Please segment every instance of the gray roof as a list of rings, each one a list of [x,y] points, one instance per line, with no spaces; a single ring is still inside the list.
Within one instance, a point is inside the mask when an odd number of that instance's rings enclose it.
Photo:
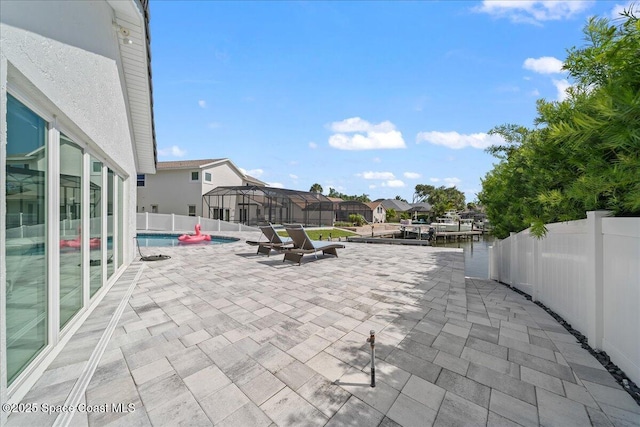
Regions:
[[[386,199],[381,201],[381,203],[385,208],[386,209],[393,209],[398,212],[404,212],[408,211],[411,207],[412,206],[408,203],[400,200],[392,199]]]
[[[422,203],[412,203],[411,206],[411,211],[416,212],[430,212],[432,207],[429,203],[425,202],[420,202]]]

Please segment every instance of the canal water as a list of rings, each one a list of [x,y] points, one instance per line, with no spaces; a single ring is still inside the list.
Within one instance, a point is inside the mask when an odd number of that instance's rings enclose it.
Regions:
[[[465,267],[465,275],[471,277],[488,278],[489,248],[495,239],[492,235],[484,235],[480,237],[480,241],[470,240],[466,240],[454,242],[442,243],[441,241],[433,245],[436,247],[443,247],[462,248],[464,251]]]

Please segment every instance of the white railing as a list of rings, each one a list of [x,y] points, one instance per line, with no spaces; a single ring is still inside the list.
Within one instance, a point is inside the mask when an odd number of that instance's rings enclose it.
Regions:
[[[145,213],[136,213],[136,227],[138,231],[161,231],[184,232],[193,231],[196,224],[201,224],[202,230],[207,232],[242,231],[260,231],[258,228],[236,223],[232,223],[216,219],[169,214]]]
[[[612,360],[636,383],[640,383],[640,271],[640,218],[609,218],[606,211],[587,212],[587,219],[547,225],[548,233],[543,239],[536,239],[526,230],[502,240],[496,241],[489,251],[489,274],[490,278],[510,285],[531,295],[534,301],[539,301],[561,316],[576,329],[584,334],[592,347],[606,351]]]

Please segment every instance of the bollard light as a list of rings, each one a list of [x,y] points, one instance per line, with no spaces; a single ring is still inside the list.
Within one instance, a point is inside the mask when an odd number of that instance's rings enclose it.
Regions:
[[[375,332],[374,330],[370,330],[370,336],[366,341],[370,343],[371,349],[371,387],[375,387],[375,336]]]

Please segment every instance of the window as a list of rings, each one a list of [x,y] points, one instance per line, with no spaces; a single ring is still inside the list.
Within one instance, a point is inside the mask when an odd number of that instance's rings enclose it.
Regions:
[[[145,187],[145,174],[138,174],[137,177],[137,187]]]
[[[90,275],[90,296],[93,297],[98,290],[103,286],[103,271],[100,251],[97,250],[102,248],[103,235],[102,219],[105,206],[103,198],[104,193],[103,182],[102,163],[95,158],[91,157],[94,172],[98,169],[99,173],[93,173],[90,179],[90,196],[89,200],[90,204],[89,208],[90,226],[89,232],[90,234],[90,248],[94,250],[97,254],[91,255],[92,263],[91,261],[89,267]]]
[[[188,205],[188,215],[191,216],[196,216],[196,206],[194,205]]]
[[[151,205],[151,213],[158,213],[158,205]],[[144,212],[144,207],[143,210]]]
[[[48,190],[47,152],[50,147],[47,138],[48,123],[11,95],[7,93],[6,130],[7,139],[6,150],[6,175],[5,194],[2,203],[6,205],[5,241],[6,247],[6,348],[0,348],[6,358],[7,385],[11,384],[48,343],[48,293],[49,289],[47,255],[49,250],[47,236],[48,228],[53,225],[47,223],[47,205],[51,195]],[[27,230],[29,239],[21,239],[20,230]]]
[[[61,247],[66,246],[61,252],[59,258],[60,269],[59,322],[60,329],[64,327],[83,306],[83,268],[77,268],[82,266],[82,252],[78,250],[66,250],[69,246],[81,245],[81,230],[83,206],[82,193],[83,175],[82,171],[83,157],[83,150],[62,133],[60,139],[60,231]]]
[[[191,174],[191,180],[192,182],[199,181],[199,171],[192,171]]]
[[[102,263],[106,263],[107,267],[107,280],[115,273],[114,246],[114,217],[115,195],[115,174],[112,169],[108,168],[107,173],[106,199],[107,203],[106,209],[107,219],[107,227],[106,232],[107,236],[106,253],[102,258]]]
[[[212,180],[212,176],[211,173],[205,172],[205,182],[209,182],[209,184]]]
[[[1,238],[3,294],[3,338],[0,344],[0,357],[3,361],[2,386],[16,387],[32,376],[33,368],[42,362],[42,351],[56,348],[75,320],[79,322],[86,298],[94,295],[110,280],[115,278],[116,267],[123,265],[123,225],[128,218],[123,190],[124,183],[116,170],[110,168],[107,160],[91,156],[92,147],[81,140],[75,140],[64,129],[49,121],[47,112],[41,107],[30,107],[7,92],[6,102],[6,140],[0,160],[0,165],[5,171],[2,185],[3,233]]]

